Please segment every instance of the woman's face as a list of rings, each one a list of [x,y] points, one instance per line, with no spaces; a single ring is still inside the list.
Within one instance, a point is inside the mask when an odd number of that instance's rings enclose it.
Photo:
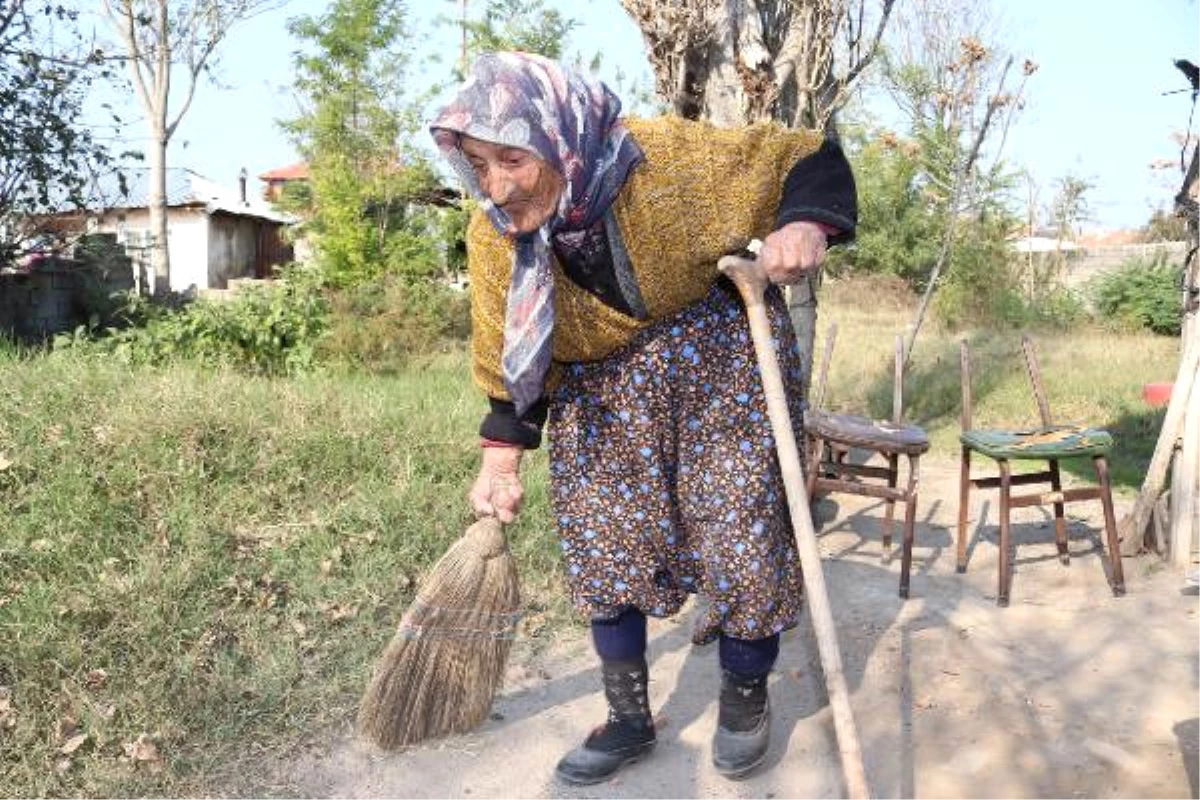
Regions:
[[[531,233],[541,227],[556,211],[564,185],[563,178],[543,160],[527,150],[483,141],[463,135],[460,144],[462,151],[475,171],[481,189],[495,204],[507,213],[519,234]]]

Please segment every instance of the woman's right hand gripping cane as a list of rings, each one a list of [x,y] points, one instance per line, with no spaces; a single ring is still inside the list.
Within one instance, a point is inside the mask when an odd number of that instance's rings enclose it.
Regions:
[[[502,523],[511,523],[520,511],[523,502],[524,492],[520,477],[520,465],[524,450],[519,446],[498,446],[490,441],[482,450],[481,469],[469,493],[469,501],[475,513],[480,516],[494,516]]]

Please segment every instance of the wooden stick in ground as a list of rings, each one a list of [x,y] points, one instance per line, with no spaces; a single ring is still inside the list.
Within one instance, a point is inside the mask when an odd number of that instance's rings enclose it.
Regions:
[[[1181,435],[1189,398],[1200,366],[1200,343],[1185,341],[1185,351],[1180,361],[1167,412],[1143,483],[1133,508],[1122,520],[1119,529],[1122,556],[1136,556],[1144,547],[1145,534],[1151,513],[1165,485],[1168,469],[1178,441]]]
[[[1170,547],[1171,564],[1185,570],[1191,568],[1193,550],[1198,534],[1196,529],[1200,526],[1200,437],[1200,390],[1193,375],[1181,437],[1182,444],[1176,467],[1180,479],[1178,492],[1172,491],[1172,505]],[[1200,349],[1194,345],[1192,349]]]
[[[759,368],[762,377],[768,410],[803,572],[809,606],[833,716],[843,772],[850,798],[866,798],[870,796],[862,761],[861,751],[842,666],[839,648],[803,478],[800,457],[795,438],[780,369],[774,349],[764,301],[767,280],[757,262],[734,256],[726,256],[719,260],[719,268],[735,282],[745,304]]]

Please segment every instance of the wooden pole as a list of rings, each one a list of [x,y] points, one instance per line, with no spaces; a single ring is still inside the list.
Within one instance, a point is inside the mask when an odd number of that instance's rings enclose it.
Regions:
[[[1184,339],[1185,351],[1179,365],[1168,408],[1146,475],[1133,509],[1123,518],[1119,529],[1122,556],[1135,556],[1143,549],[1146,529],[1150,520],[1150,516],[1163,488],[1176,446],[1183,432],[1183,425],[1200,363],[1200,344]]]
[[[834,720],[843,773],[850,798],[866,798],[870,796],[854,719],[848,696],[830,604],[825,586],[822,565],[804,483],[799,453],[788,407],[780,369],[774,349],[764,299],[767,279],[757,262],[734,256],[726,256],[719,260],[719,268],[735,282],[745,304],[767,403],[768,411],[804,576],[809,605]]]
[[[1178,478],[1178,490],[1173,488],[1170,543],[1171,564],[1182,569],[1190,569],[1193,544],[1200,536],[1200,489],[1197,484],[1200,479],[1200,394],[1194,374],[1182,432],[1182,444],[1176,467]]]
[[[1175,446],[1182,434],[1184,446],[1196,446],[1195,437],[1198,426],[1196,405],[1200,398],[1194,398],[1196,371],[1200,365],[1200,323],[1195,319],[1196,303],[1196,252],[1200,246],[1200,206],[1192,196],[1193,185],[1200,177],[1200,148],[1192,148],[1192,156],[1180,190],[1175,197],[1175,212],[1187,221],[1189,252],[1183,267],[1183,316],[1180,363],[1163,424],[1133,508],[1121,522],[1121,555],[1136,555],[1145,548],[1147,524],[1162,492],[1167,470],[1173,457],[1177,467],[1171,470],[1171,538],[1169,556],[1177,551],[1177,537],[1184,535],[1178,525],[1186,521],[1190,540],[1195,497],[1196,453],[1187,458],[1182,453],[1175,459]],[[1188,521],[1177,519],[1187,504]],[[1188,498],[1179,498],[1182,491],[1187,491]],[[1192,419],[1192,426],[1188,427],[1187,419]],[[1181,486],[1187,479],[1187,489]]]

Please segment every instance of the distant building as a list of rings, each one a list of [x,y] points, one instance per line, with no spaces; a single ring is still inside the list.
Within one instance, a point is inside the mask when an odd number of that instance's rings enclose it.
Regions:
[[[266,184],[263,193],[264,200],[274,203],[279,202],[287,184],[295,182],[306,182],[310,180],[309,165],[305,162],[298,162],[291,165],[267,171],[257,177]]]
[[[264,200],[247,195],[245,171],[239,178],[239,187],[232,190],[184,168],[167,169],[167,218],[171,292],[194,294],[207,289],[225,289],[232,278],[270,278],[275,267],[291,262],[295,254],[282,235],[284,229],[298,220],[277,210]],[[154,277],[149,256],[152,234],[149,228],[148,191],[148,170],[141,168],[125,171],[128,193],[121,194],[114,175],[98,182],[89,209],[49,215],[39,220],[39,228],[63,236],[87,233],[113,233],[132,260],[138,291],[153,292]]]

